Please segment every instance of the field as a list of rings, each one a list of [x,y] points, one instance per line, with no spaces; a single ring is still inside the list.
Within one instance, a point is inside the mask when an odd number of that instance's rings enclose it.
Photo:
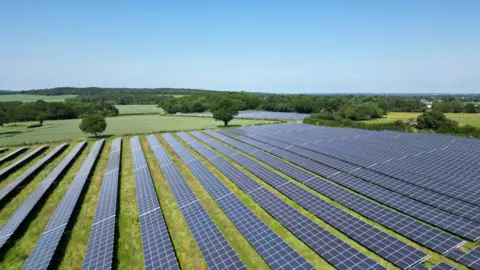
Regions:
[[[146,200],[151,196],[157,196],[163,214],[174,251],[176,260],[182,269],[207,269],[211,264],[198,236],[205,232],[201,229],[211,223],[217,228],[243,264],[249,269],[268,269],[282,260],[282,255],[265,259],[268,241],[250,242],[259,239],[248,236],[243,225],[256,226],[254,221],[237,219],[235,212],[243,207],[270,230],[262,233],[276,235],[298,256],[295,262],[303,261],[318,269],[346,269],[349,256],[359,256],[374,264],[391,269],[405,268],[398,256],[405,256],[406,262],[414,257],[425,266],[431,267],[442,262],[460,269],[469,269],[463,259],[440,254],[443,248],[456,248],[457,244],[462,246],[457,252],[466,252],[480,248],[479,241],[469,240],[478,236],[480,223],[471,223],[477,230],[473,236],[444,224],[442,220],[428,220],[429,213],[417,212],[418,207],[428,204],[442,210],[451,219],[470,216],[459,208],[449,208],[438,200],[430,201],[425,197],[419,197],[406,191],[409,184],[387,186],[390,182],[383,183],[367,175],[353,173],[346,183],[334,175],[342,175],[349,169],[339,163],[329,163],[328,159],[318,157],[323,149],[303,143],[315,138],[314,134],[334,137],[342,131],[297,124],[281,124],[211,132],[187,132],[188,136],[177,133],[168,138],[156,133],[153,138],[160,146],[151,143],[146,136],[139,136],[140,145],[134,146],[137,163],[133,163],[131,136],[122,136],[116,223],[116,236],[113,248],[113,268],[118,269],[145,269],[141,234],[141,220],[137,200]],[[89,179],[86,183],[73,214],[50,264],[50,268],[67,269],[81,269],[87,248],[101,189],[113,138],[107,138]],[[9,244],[0,248],[0,269],[19,269],[25,263],[45,229],[49,221],[93,146],[91,140],[61,180],[32,211],[22,228],[13,235]],[[0,225],[3,226],[19,206],[74,147],[75,142],[71,142],[68,148],[38,173],[6,201],[0,198]],[[430,228],[429,237],[450,236],[450,242],[427,249],[425,237],[413,240],[423,228]],[[49,150],[33,159],[0,182],[0,192],[17,177],[47,154]],[[212,223],[202,218],[202,227],[191,227],[196,221],[196,214],[186,219],[184,215],[197,208],[183,208],[193,203],[204,208]],[[136,178],[135,169],[150,172],[153,183],[153,194],[138,189],[137,184],[150,179]],[[393,218],[409,218],[399,227],[382,220],[383,215],[377,215],[386,208]],[[180,177],[167,179],[165,174],[166,166],[179,169]],[[353,248],[340,260],[331,257],[343,252],[338,243]],[[408,207],[400,207],[385,194],[402,197]],[[448,192],[426,184],[438,199]],[[12,160],[0,165],[1,170],[27,155],[28,150]],[[243,138],[234,139],[240,133],[252,138],[248,144],[237,145]],[[227,211],[229,203],[220,203],[233,200],[237,197],[241,205]],[[395,239],[394,247],[377,247],[375,243],[377,235],[385,246]],[[377,192],[370,193],[366,187],[368,181],[378,184]],[[361,143],[363,149],[377,149],[381,144]],[[404,247],[412,248],[408,253],[389,256]],[[138,163],[138,153],[145,155],[146,167]],[[157,161],[155,154],[168,155],[173,162],[163,159]],[[455,142],[455,147],[468,146],[468,141]],[[7,152],[0,154],[0,158],[14,151],[14,146]],[[472,154],[478,153],[480,149],[470,147]],[[338,171],[332,175],[332,168],[338,165]],[[449,230],[430,230],[436,226]],[[189,188],[195,198],[186,195]],[[297,162],[308,157],[309,163]],[[257,132],[270,135],[251,136]],[[332,147],[342,145],[329,141]],[[0,228],[0,239],[6,237]],[[392,147],[392,143],[387,143],[381,147]],[[191,162],[195,159],[199,161],[194,167]],[[448,181],[442,177],[434,181]],[[219,248],[214,243],[209,249]],[[340,242],[331,242],[332,236]],[[414,146],[415,140],[406,142]],[[291,154],[282,157],[283,151]],[[286,150],[277,151],[273,146]],[[369,140],[374,140],[376,136],[369,136]],[[286,263],[294,263],[293,257]],[[411,171],[420,170],[412,166]],[[37,145],[31,145],[30,152]],[[449,159],[448,153],[442,158]],[[236,149],[244,149],[233,154]],[[233,193],[228,196],[224,192]]]
[[[121,115],[125,115],[142,114],[163,114],[165,113],[163,109],[158,107],[156,106],[158,105],[114,105],[118,108],[120,116]]]
[[[107,128],[103,135],[108,136],[115,136],[127,134],[141,134],[153,132],[214,128],[223,124],[210,118],[171,116],[147,115],[134,115],[132,116],[123,116],[107,118]],[[45,121],[42,127],[32,128],[27,128],[27,126],[35,122],[10,123],[0,128],[0,145],[7,145],[27,143],[60,141],[63,140],[72,140],[85,139],[86,136],[78,127],[82,119],[75,119],[71,120],[63,120]],[[257,120],[247,120],[240,119],[231,121],[230,125],[249,125],[261,123],[265,123],[265,121]]]
[[[445,113],[447,117],[456,121],[461,125],[471,125],[476,127],[480,127],[480,113],[473,114],[463,113]],[[365,121],[373,123],[384,122],[392,122],[397,120],[401,120],[403,121],[407,120],[411,118],[416,118],[421,114],[419,113],[397,112],[389,112],[385,118]]]
[[[40,100],[49,101],[54,101],[58,102],[65,101],[65,99],[75,97],[75,95],[66,95],[54,96],[34,95],[29,95],[18,94],[14,95],[0,95],[0,102],[12,101],[16,101],[29,102]]]

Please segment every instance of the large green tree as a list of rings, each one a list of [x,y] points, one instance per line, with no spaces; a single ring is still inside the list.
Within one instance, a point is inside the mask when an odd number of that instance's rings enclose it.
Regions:
[[[240,104],[234,100],[227,98],[223,98],[215,105],[214,106],[211,110],[214,119],[218,120],[223,121],[225,126],[227,126],[230,121],[237,115],[238,115],[239,111]]]
[[[454,132],[459,123],[447,118],[440,110],[433,110],[424,113],[417,117],[417,129],[424,129],[437,131],[441,133],[447,133]]]
[[[84,118],[83,118],[81,123],[79,127],[83,132],[88,134],[92,134],[95,136],[104,132],[107,126],[107,124],[105,119],[106,118],[101,115],[90,115]]]

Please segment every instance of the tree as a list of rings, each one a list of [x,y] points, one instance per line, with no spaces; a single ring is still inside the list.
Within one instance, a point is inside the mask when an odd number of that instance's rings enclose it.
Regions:
[[[217,120],[223,121],[225,126],[227,126],[230,121],[239,113],[239,104],[233,100],[228,98],[223,98],[210,110],[213,114],[213,118]]]
[[[458,124],[457,122],[447,118],[441,111],[437,110],[434,110],[423,113],[417,119],[417,129],[427,129],[437,131],[443,133],[448,133],[453,132],[457,128]]]
[[[39,113],[36,118],[36,120],[40,123],[38,124],[43,125],[43,122],[48,119],[48,114],[44,113]]]
[[[104,132],[107,126],[107,124],[105,118],[101,115],[91,115],[82,119],[82,121],[79,127],[84,133],[92,134],[97,137],[97,134],[102,133]]]
[[[476,107],[473,103],[469,103],[465,105],[464,110],[465,113],[475,113],[477,112],[477,108]]]

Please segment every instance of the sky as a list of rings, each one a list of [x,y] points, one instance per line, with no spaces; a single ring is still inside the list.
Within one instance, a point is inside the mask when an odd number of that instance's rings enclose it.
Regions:
[[[260,0],[226,1],[89,1],[29,1],[0,1],[0,90],[22,90],[65,86],[86,87],[169,87],[285,93],[480,93],[480,0],[395,0],[281,1]]]

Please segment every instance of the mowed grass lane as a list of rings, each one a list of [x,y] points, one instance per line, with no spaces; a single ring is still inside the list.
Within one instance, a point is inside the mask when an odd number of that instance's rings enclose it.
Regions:
[[[155,132],[160,132],[182,130],[191,130],[198,129],[215,128],[222,125],[222,123],[211,118],[172,116],[148,115],[134,115],[132,116],[123,116],[106,118],[107,124],[107,128],[103,135],[108,136],[116,136],[130,134],[143,134]],[[61,120],[45,121],[42,127],[32,128],[27,128],[28,125],[36,122],[11,123],[0,129],[0,145],[8,145],[28,143],[35,143],[68,140],[87,139],[87,136],[78,127],[82,119],[73,119],[71,120]],[[258,120],[250,120],[236,119],[231,121],[230,125],[248,125],[262,123],[266,121]]]
[[[77,96],[75,95],[58,95],[54,96],[38,95],[32,95],[15,94],[11,95],[0,95],[0,102],[16,101],[27,102],[31,102],[39,100],[41,100],[53,102],[61,102],[65,101],[65,99],[69,98],[73,98]]]
[[[461,125],[469,125],[477,127],[480,127],[480,113],[473,114],[465,113],[444,113],[448,118],[457,121]],[[422,113],[400,112],[391,112],[386,114],[388,115],[383,118],[365,121],[365,122],[370,123],[386,123],[395,121],[400,120],[405,121],[412,118],[416,118]]]
[[[144,114],[163,114],[166,112],[161,108],[157,107],[157,105],[115,105],[119,111],[119,114],[122,115]]]

